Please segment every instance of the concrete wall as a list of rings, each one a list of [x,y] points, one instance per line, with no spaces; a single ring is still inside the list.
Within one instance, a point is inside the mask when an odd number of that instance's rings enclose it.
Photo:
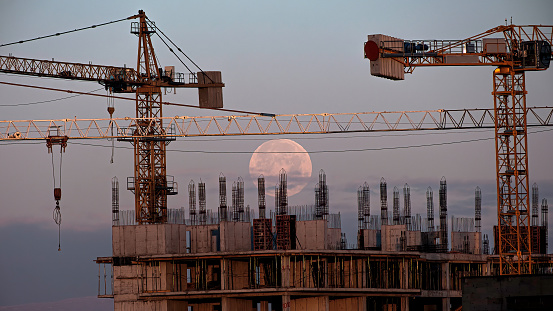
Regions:
[[[422,243],[421,236],[421,232],[419,231],[407,231],[406,234],[407,239],[406,244],[407,247],[411,247],[420,246]]]
[[[219,225],[215,224],[210,225],[200,225],[188,226],[187,229],[190,233],[190,238],[191,242],[190,249],[190,253],[202,253],[213,252],[217,251],[217,245],[216,236],[213,235],[213,231],[219,230]]]
[[[522,276],[504,276],[476,277],[466,278],[463,282],[462,291],[463,295],[462,299],[463,311],[498,310],[550,310],[553,303],[553,275],[524,275]]]
[[[309,297],[303,298],[291,299],[289,303],[289,309],[286,309],[287,305],[284,305],[283,308],[284,310],[305,311],[324,311],[329,310],[329,303],[328,296],[324,297]]]
[[[251,223],[247,222],[236,222],[224,221],[220,223],[220,250],[224,252],[241,251],[248,251],[252,250],[252,230]]]
[[[339,248],[341,239],[341,229],[339,228],[328,228],[327,230],[327,234],[326,249],[334,249]]]
[[[381,245],[380,240],[380,232],[379,230],[371,229],[363,229],[359,230],[359,234],[361,234],[363,238],[363,245],[359,245],[364,249],[375,249],[380,248]]]
[[[328,227],[328,222],[325,220],[311,220],[307,221],[296,221],[296,232],[297,242],[296,249],[309,250],[322,250],[326,248],[326,244]]]
[[[145,255],[152,255],[173,254],[184,253],[186,248],[186,226],[178,224],[159,224],[155,225],[142,225],[112,226],[112,248],[113,256],[118,257],[131,257]]]
[[[402,251],[401,244],[401,238],[407,239],[406,229],[406,225],[405,224],[401,225],[381,225],[381,243],[382,251]]]
[[[481,232],[451,232],[451,251],[465,252],[465,238],[469,239],[468,240],[468,253],[473,254],[482,254],[482,243]]]

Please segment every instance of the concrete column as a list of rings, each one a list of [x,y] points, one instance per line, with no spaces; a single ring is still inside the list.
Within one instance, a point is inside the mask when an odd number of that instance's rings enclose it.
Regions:
[[[260,301],[260,311],[269,311],[268,301]]]
[[[281,273],[282,287],[286,288],[290,287],[290,256],[282,256],[281,259]]]
[[[442,310],[445,311],[449,311],[450,309],[450,297],[447,297],[442,299]]]
[[[228,282],[227,284],[228,278],[228,263],[225,259],[221,259],[220,265],[221,267],[221,288],[222,290],[226,290],[228,287]]]
[[[367,311],[367,305],[366,301],[367,297],[365,296],[360,296],[359,298],[358,296],[359,307],[358,311]]]
[[[289,295],[285,294],[287,295],[282,295],[282,310],[285,311],[291,311],[291,302],[290,295]]]
[[[445,311],[449,311],[450,309],[450,271],[449,266],[450,268],[449,262],[446,262],[442,264],[443,269],[442,270],[442,286],[447,297],[442,299],[442,310]]]
[[[400,310],[403,311],[409,311],[409,297],[401,297],[400,306]]]

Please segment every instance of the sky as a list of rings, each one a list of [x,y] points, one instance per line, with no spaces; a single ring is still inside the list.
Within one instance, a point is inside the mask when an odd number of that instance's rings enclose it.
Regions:
[[[128,17],[143,9],[151,20],[204,70],[220,70],[225,84],[223,95],[225,108],[278,114],[492,108],[492,67],[418,68],[403,81],[392,81],[370,76],[369,61],[363,58],[363,44],[369,34],[384,34],[405,39],[463,39],[505,23],[506,18],[519,25],[536,24],[553,25],[553,3],[549,1],[421,1],[414,5],[412,1],[88,1],[0,1],[0,44],[33,38]],[[293,139],[310,153],[313,170],[310,183],[301,192],[289,198],[289,205],[313,204],[319,169],[326,171],[330,197],[330,212],[342,214],[342,225],[350,244],[355,242],[357,188],[365,182],[371,187],[371,214],[379,214],[378,187],[381,177],[386,178],[390,197],[394,185],[401,190],[406,182],[411,187],[412,213],[426,214],[425,190],[430,186],[434,191],[436,207],[440,179],[445,176],[448,183],[448,215],[474,217],[474,188],[482,187],[483,231],[491,236],[491,227],[496,223],[495,164],[493,130],[469,131],[453,131],[398,133],[266,136],[179,139],[168,146],[167,171],[179,184],[179,194],[168,199],[169,208],[188,207],[187,185],[190,180],[206,182],[208,209],[217,209],[218,174],[223,173],[230,184],[241,176],[245,183],[245,202],[253,207],[257,205],[257,193],[249,171],[250,154],[265,141],[277,138]],[[93,261],[97,256],[111,256],[111,177],[117,176],[121,184],[121,209],[133,209],[133,195],[125,189],[126,177],[132,175],[132,151],[128,143],[116,142],[111,164],[111,141],[71,140],[62,159],[61,252],[57,251],[58,229],[51,217],[54,204],[51,157],[43,143],[0,143],[0,213],[0,306],[45,302],[97,295],[97,266]],[[130,67],[136,64],[137,38],[129,32],[131,22],[126,21],[85,31],[0,48],[0,55]],[[108,118],[106,99],[44,91],[0,85],[0,120],[21,120],[63,118]],[[540,196],[553,204],[553,167],[550,163],[553,136],[549,128],[533,128],[528,137],[529,181],[539,185]],[[529,72],[526,77],[528,106],[553,106],[552,69],[542,72]],[[106,94],[99,84],[0,74],[0,81],[19,83]],[[186,71],[156,37],[152,43],[162,66],[175,65],[178,71]],[[176,94],[163,95],[166,101],[197,105],[197,91],[179,89]],[[213,111],[176,107],[164,107],[164,115],[222,115]],[[134,103],[116,100],[114,117],[134,116]],[[383,150],[351,152],[345,150],[362,148]],[[477,142],[448,144],[470,139]],[[437,144],[432,147],[415,147],[424,144]],[[268,209],[275,204],[268,198]]]

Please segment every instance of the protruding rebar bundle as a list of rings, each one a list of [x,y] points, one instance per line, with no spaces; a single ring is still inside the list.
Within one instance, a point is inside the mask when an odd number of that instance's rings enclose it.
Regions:
[[[488,254],[490,253],[489,242],[488,235],[486,234],[484,234],[483,241],[483,254],[489,255]]]
[[[393,225],[399,225],[400,223],[400,200],[399,189],[396,187],[394,187],[393,192]]]
[[[236,222],[240,221],[240,211],[239,213],[240,197],[239,190],[240,190],[239,186],[237,182],[233,182],[232,189],[232,221]]]
[[[447,186],[445,177],[441,177],[439,194],[440,214],[440,239],[441,247],[443,251],[447,251],[448,247],[448,230],[447,225],[448,227],[447,220]]]
[[[476,187],[475,192],[475,224],[476,232],[481,232],[481,189],[478,187]]]
[[[428,187],[426,192],[427,204],[427,211],[428,227],[428,231],[430,232],[434,231],[434,209],[433,192],[431,187]]]
[[[266,207],[265,186],[265,179],[263,175],[258,176],[258,200],[259,214],[259,218],[262,219],[266,218]]]
[[[199,209],[199,221],[201,225],[205,225],[207,220],[206,209],[206,199],[205,182],[204,184],[201,180],[198,184],[198,189]]]
[[[119,224],[119,184],[118,179],[116,176],[112,178],[112,225],[114,226],[118,226]]]
[[[219,215],[220,221],[226,221],[227,219],[227,203],[226,182],[226,177],[221,173],[219,177]]]
[[[287,177],[286,172],[283,167],[279,173],[279,177],[278,192],[275,194],[279,196],[278,197],[277,206],[278,206],[277,210],[277,214],[280,215],[287,215],[288,211],[287,189]]]
[[[237,209],[238,217],[238,221],[244,221],[244,182],[242,178],[243,177],[239,177],[237,183],[237,193],[238,197],[237,202],[238,204]]]
[[[539,193],[538,186],[535,182],[532,186],[532,199],[531,220],[531,226],[538,226],[539,224],[539,217],[538,213],[539,213],[538,209],[539,201]]]
[[[410,188],[407,182],[404,186],[403,190],[404,200],[404,217],[407,230],[411,230],[411,203]]]
[[[315,219],[326,219],[329,212],[329,208],[328,187],[326,183],[326,176],[325,172],[321,168],[319,175],[319,182],[315,188],[315,208],[316,206],[315,215]]]
[[[544,253],[547,254],[548,248],[548,206],[547,199],[545,198],[543,199],[542,200],[541,210],[542,216],[542,225],[545,229],[545,248]]]
[[[368,229],[369,220],[370,216],[370,189],[366,181],[362,186],[359,187],[357,192],[358,208],[358,229]]]
[[[385,180],[382,176],[380,183],[380,191],[381,211],[381,224],[384,225],[388,225],[388,221],[387,202],[387,185]]]
[[[196,207],[195,185],[195,184],[193,180],[192,179],[189,183],[188,187],[189,197],[189,214],[191,225],[197,225],[197,221],[196,214],[197,216]]]

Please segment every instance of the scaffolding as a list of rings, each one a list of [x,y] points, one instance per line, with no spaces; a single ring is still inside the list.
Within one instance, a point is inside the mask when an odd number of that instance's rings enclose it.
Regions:
[[[196,199],[195,190],[195,184],[193,180],[192,179],[189,183],[188,187],[189,197],[189,217],[192,225],[196,225],[197,223]]]
[[[381,224],[384,225],[388,225],[388,221],[387,200],[387,185],[385,180],[382,176],[380,183],[380,192],[381,212]]]

